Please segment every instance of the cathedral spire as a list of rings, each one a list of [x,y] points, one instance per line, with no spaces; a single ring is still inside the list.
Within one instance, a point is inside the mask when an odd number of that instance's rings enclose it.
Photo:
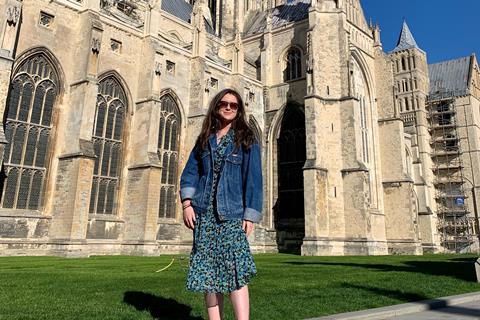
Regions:
[[[405,20],[404,20],[401,33],[400,34],[396,47],[391,51],[394,52],[415,48],[421,50],[418,46],[407,24]]]

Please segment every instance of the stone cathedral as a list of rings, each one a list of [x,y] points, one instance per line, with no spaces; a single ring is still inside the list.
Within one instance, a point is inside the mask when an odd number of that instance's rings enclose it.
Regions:
[[[253,252],[288,252],[306,255],[379,255],[391,253],[412,254],[448,251],[470,251],[478,249],[478,205],[480,178],[480,74],[475,55],[428,66],[427,57],[404,22],[396,48],[390,52],[383,51],[379,26],[367,23],[359,0],[114,0],[0,0],[0,113],[4,118],[0,133],[0,255],[47,255],[86,256],[94,254],[125,254],[152,255],[190,251],[193,233],[184,226],[178,194],[179,178],[205,116],[209,100],[221,89],[232,86],[243,95],[249,122],[261,143],[264,186],[263,218],[249,238]]]

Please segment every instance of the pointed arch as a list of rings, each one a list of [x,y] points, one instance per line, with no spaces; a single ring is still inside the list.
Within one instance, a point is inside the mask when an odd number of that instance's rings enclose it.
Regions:
[[[350,49],[351,57],[356,60],[354,61],[357,63],[365,78],[366,83],[370,97],[374,97],[375,88],[374,86],[375,82],[367,63],[365,59],[358,49],[355,47],[351,47]]]
[[[288,102],[276,112],[269,129],[266,142],[267,148],[267,199],[267,211],[270,227],[277,230],[277,242],[279,251],[299,252],[304,233],[305,226],[303,204],[303,168],[306,157],[305,115],[303,106],[293,102]],[[295,206],[296,210],[288,210]]]
[[[94,124],[92,130],[92,137],[96,159],[95,160],[89,210],[90,213],[97,214],[115,214],[117,206],[117,198],[121,175],[121,167],[122,163],[126,122],[129,108],[129,99],[127,89],[118,73],[114,71],[110,71],[103,74],[99,77],[98,86],[97,103],[96,101]]]
[[[297,46],[290,46],[283,57],[284,67],[284,75],[283,80],[285,81],[294,80],[302,77],[303,73],[303,59],[304,55],[302,50]]]
[[[177,103],[178,99],[172,90],[165,90],[161,96],[160,101],[160,114],[158,138],[157,153],[159,160],[162,165],[162,172],[160,184],[159,214],[159,218],[175,218],[177,203],[175,195],[178,188],[177,178],[178,174],[178,163],[180,147],[180,140],[182,125],[181,109]]]
[[[376,150],[376,143],[375,136],[378,134],[376,120],[376,110],[374,81],[367,63],[363,55],[359,52],[357,48],[351,48],[351,56],[353,63],[358,69],[364,86],[363,93],[356,93],[357,101],[354,106],[358,106],[358,111],[356,111],[358,122],[359,137],[362,139],[358,141],[358,159],[370,169],[369,174],[369,194],[370,204],[374,206],[378,205],[379,189],[380,182],[377,173],[377,164],[379,161]]]
[[[60,95],[64,93],[65,91],[66,80],[64,71],[60,62],[58,59],[48,47],[44,46],[34,46],[24,51],[18,55],[14,63],[12,71],[11,80],[17,75],[21,73],[24,66],[24,62],[29,59],[36,55],[41,54],[50,67],[52,72],[54,72],[58,80],[58,89],[57,94]]]
[[[159,96],[162,97],[166,95],[168,95],[174,100],[179,112],[180,112],[180,118],[182,119],[186,119],[185,107],[180,98],[177,94],[175,90],[171,88],[166,88],[161,91]],[[186,123],[187,122],[183,123],[182,122],[183,128],[186,128]]]
[[[261,129],[256,118],[252,115],[250,115],[249,118],[248,123],[251,128],[252,129],[259,144],[260,144],[261,147],[263,143],[263,134]]]
[[[366,164],[370,163],[373,159],[374,155],[371,149],[373,140],[372,136],[373,128],[372,122],[373,112],[373,106],[374,102],[373,97],[373,90],[372,86],[373,82],[368,68],[362,55],[358,53],[356,49],[352,49],[351,54],[352,63],[350,72],[353,79],[353,93],[358,102],[359,129],[361,133],[361,159]]]
[[[132,115],[134,111],[132,106],[134,105],[133,103],[133,99],[127,83],[124,77],[119,74],[116,70],[109,70],[103,72],[99,74],[98,79],[98,83],[102,82],[103,80],[107,78],[111,78],[115,79],[115,80],[122,90],[125,97],[126,104],[127,108],[126,110]]]
[[[4,165],[5,174],[0,181],[1,189],[1,196],[0,203],[3,208],[41,210],[44,203],[43,199],[47,180],[53,128],[53,112],[56,107],[59,95],[63,88],[63,74],[55,56],[46,47],[34,47],[21,54],[14,66],[7,98],[7,105],[5,127],[5,135],[8,142],[5,148]]]
[[[167,32],[169,33],[168,34],[178,42],[180,43],[184,43],[185,42],[183,38],[177,30],[171,30]]]

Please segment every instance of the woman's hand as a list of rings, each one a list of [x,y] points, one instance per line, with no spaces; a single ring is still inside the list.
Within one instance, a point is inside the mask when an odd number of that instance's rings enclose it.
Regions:
[[[192,206],[191,205],[183,209],[183,217],[184,223],[186,227],[192,230],[194,229],[194,225],[196,221],[195,214],[195,213]]]
[[[245,231],[247,238],[253,230],[254,226],[254,223],[251,221],[247,220],[243,220],[242,227],[242,229]]]

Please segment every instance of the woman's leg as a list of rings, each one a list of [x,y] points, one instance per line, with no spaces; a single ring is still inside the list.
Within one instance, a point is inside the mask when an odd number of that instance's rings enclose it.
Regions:
[[[249,320],[249,297],[248,286],[246,285],[239,289],[231,292],[230,296],[235,315],[235,320]]]
[[[224,298],[222,293],[205,293],[205,302],[207,309],[209,320],[219,320],[223,319],[223,306]]]

